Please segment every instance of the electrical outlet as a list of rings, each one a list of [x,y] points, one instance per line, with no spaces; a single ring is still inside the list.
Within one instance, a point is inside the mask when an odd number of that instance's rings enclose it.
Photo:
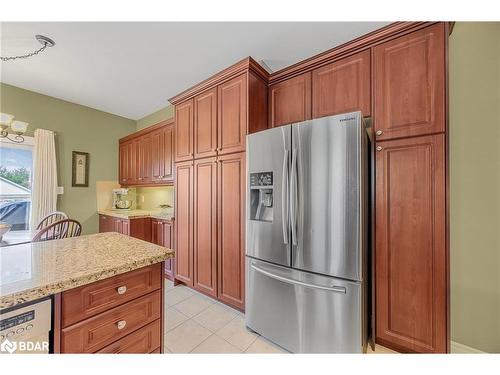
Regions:
[[[63,195],[64,193],[64,187],[62,186],[58,186],[57,189],[57,194],[59,195]]]
[[[140,195],[140,199],[141,203],[144,203],[145,201],[145,196],[144,195]]]

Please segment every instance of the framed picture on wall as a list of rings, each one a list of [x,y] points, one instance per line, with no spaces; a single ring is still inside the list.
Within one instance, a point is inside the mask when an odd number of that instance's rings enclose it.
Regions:
[[[72,151],[72,187],[89,187],[89,153],[76,151]]]

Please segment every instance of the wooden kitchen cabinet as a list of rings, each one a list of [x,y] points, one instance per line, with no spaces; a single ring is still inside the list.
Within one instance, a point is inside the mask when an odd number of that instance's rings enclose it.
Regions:
[[[218,155],[244,151],[246,146],[247,122],[247,74],[242,74],[218,86]]]
[[[196,160],[194,164],[194,233],[193,237],[194,241],[194,287],[206,294],[217,297],[217,161],[215,157]]]
[[[173,183],[174,176],[173,163],[173,125],[169,124],[161,127],[151,133],[152,150],[151,155],[151,179],[153,183]]]
[[[162,246],[172,249],[174,248],[173,241],[173,232],[174,224],[172,220],[152,218],[151,221],[151,242],[156,244]],[[169,259],[164,262],[165,264],[165,276],[169,279],[173,281],[174,279],[174,259]]]
[[[356,111],[362,111],[363,116],[367,117],[371,115],[370,70],[370,50],[365,51],[321,67],[312,71],[312,118],[317,118],[337,114]]]
[[[150,218],[133,218],[129,219],[107,215],[99,214],[99,232],[116,232],[146,241],[151,241],[151,229]]]
[[[176,179],[175,192],[175,212],[176,218],[175,233],[175,249],[176,253],[175,260],[175,278],[190,286],[193,286],[193,216],[194,212],[193,203],[193,161],[176,163],[175,170]]]
[[[162,321],[164,296],[164,289],[162,277],[162,262],[151,265],[68,290],[56,295],[53,312],[54,316],[54,352],[59,353],[145,353],[162,352],[163,325]]]
[[[270,118],[269,122],[271,127],[275,127],[292,123],[300,122],[306,120],[311,119],[311,71],[303,74],[269,86],[269,114]]]
[[[217,152],[217,88],[213,88],[194,97],[194,158],[196,159],[206,157],[216,156]]]
[[[246,180],[245,153],[238,153],[219,157],[218,170],[218,213],[217,217],[218,225],[218,299],[239,309],[244,310],[245,286],[244,264],[245,256],[245,204]]]
[[[445,68],[445,41],[444,22],[433,25],[376,46],[373,50],[374,62],[374,129],[377,140],[382,140],[437,133],[445,131],[445,83],[446,79]]]
[[[172,185],[174,180],[173,154],[174,150],[173,120],[168,120],[147,128],[123,138],[119,142],[119,181],[122,186],[134,186]]]
[[[137,144],[136,157],[137,175],[137,179],[140,184],[148,184],[152,182],[152,161],[151,157],[152,153],[152,137],[150,133],[148,133],[138,138]]]
[[[194,141],[193,130],[193,98],[175,106],[175,128],[174,132],[175,144],[175,156],[174,158],[175,162],[179,162],[193,159],[194,154],[193,145]]]
[[[135,183],[136,166],[135,153],[135,145],[133,141],[128,141],[119,144],[119,181],[121,185],[127,185]]]
[[[432,135],[377,143],[376,154],[375,234],[376,242],[375,260],[376,288],[376,339],[378,343],[401,351],[427,353],[445,353],[447,349],[447,273],[445,199],[445,135]]]

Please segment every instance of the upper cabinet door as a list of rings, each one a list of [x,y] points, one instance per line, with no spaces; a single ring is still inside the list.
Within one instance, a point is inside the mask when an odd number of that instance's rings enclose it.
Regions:
[[[447,315],[446,311],[447,287],[446,225],[445,212],[445,142],[443,134],[429,136],[415,137],[378,143],[376,155],[376,230],[376,252],[375,256],[376,278],[376,342],[407,351],[425,353],[445,353],[447,349]]]
[[[198,158],[216,156],[217,152],[217,88],[213,88],[199,95],[194,98],[194,157]]]
[[[152,182],[158,183],[162,181],[163,171],[163,159],[164,155],[163,150],[163,134],[162,129],[158,129],[151,133],[151,139],[152,145],[151,154],[151,168],[152,172],[151,174]]]
[[[124,142],[119,144],[119,183],[122,185],[126,185],[130,183],[128,180],[129,178],[129,144],[128,142]]]
[[[217,179],[218,185],[218,213],[217,217],[218,223],[218,296],[220,300],[237,308],[244,309],[245,293],[245,278],[244,271],[245,249],[245,202],[246,180],[245,153],[238,153],[219,157],[218,175]]]
[[[174,130],[175,138],[175,161],[177,162],[189,160],[193,159],[194,152],[193,151],[193,98],[187,101],[176,105],[175,114],[175,132]]]
[[[337,114],[356,111],[362,111],[363,116],[370,116],[371,112],[370,93],[370,50],[365,51],[314,70],[312,73],[312,117],[315,118]]]
[[[161,157],[162,163],[162,182],[168,182],[173,183],[174,179],[174,167],[173,163],[174,141],[174,125],[167,125],[162,128],[162,138],[161,140],[163,145]]]
[[[245,147],[247,128],[247,75],[243,74],[218,86],[218,154],[223,154],[244,151]]]
[[[178,163],[175,166],[176,171],[175,202],[175,218],[176,222],[175,229],[176,233],[175,238],[175,278],[193,287],[193,190],[193,161]]]
[[[269,89],[269,100],[270,122],[270,127],[275,127],[292,123],[300,122],[306,120],[311,119],[311,73],[308,72],[301,75],[273,85]]]
[[[152,182],[152,146],[152,135],[149,133],[140,137],[139,142],[139,174],[138,179],[140,184],[146,184]]]
[[[381,140],[444,132],[445,128],[445,42],[444,23],[439,23],[380,45],[374,48],[374,128],[377,140]]]

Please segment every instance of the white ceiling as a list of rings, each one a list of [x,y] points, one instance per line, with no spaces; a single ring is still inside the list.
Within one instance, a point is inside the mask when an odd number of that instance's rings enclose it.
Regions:
[[[386,22],[337,22],[319,23],[297,22],[241,23],[119,22],[80,22],[8,23],[2,22],[1,27],[1,56],[7,56],[24,53],[40,47],[34,38],[35,33],[45,35],[55,40],[56,46],[32,58],[1,63],[0,78],[2,82],[136,120],[167,105],[167,99],[215,73],[249,55],[258,61],[263,60],[268,67],[275,71],[386,25]]]

